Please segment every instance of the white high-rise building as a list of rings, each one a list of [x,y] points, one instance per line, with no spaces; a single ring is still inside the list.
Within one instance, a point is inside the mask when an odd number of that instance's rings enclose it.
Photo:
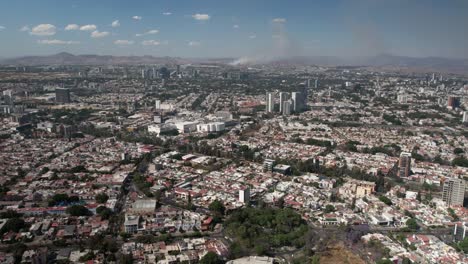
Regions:
[[[250,200],[250,188],[248,187],[243,188],[239,189],[239,202],[246,204],[249,204]]]
[[[266,100],[266,112],[270,113],[274,112],[274,101],[275,97],[274,93],[267,93]]]
[[[468,123],[468,111],[464,111],[463,114],[462,122],[464,123]]]
[[[283,112],[283,108],[284,102],[288,100],[289,98],[289,93],[285,92],[280,92],[279,95],[279,110],[282,114]]]
[[[157,110],[161,109],[161,101],[159,100],[155,100],[155,109]]]
[[[283,103],[282,111],[282,115],[287,116],[291,115],[292,106],[293,102],[291,99],[288,100]]]
[[[465,189],[466,188],[464,179],[452,178],[447,178],[443,185],[443,189],[442,198],[445,203],[450,207],[455,206],[463,206]]]

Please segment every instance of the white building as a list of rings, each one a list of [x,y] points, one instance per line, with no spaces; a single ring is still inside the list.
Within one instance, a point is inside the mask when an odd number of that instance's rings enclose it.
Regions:
[[[462,122],[464,123],[468,123],[468,111],[464,111],[463,114]]]
[[[197,125],[197,131],[200,132],[219,132],[225,130],[225,123],[223,122],[212,122],[214,123],[201,124]]]
[[[246,188],[241,188],[239,191],[239,202],[246,204],[249,204],[250,200],[250,188],[248,187],[244,187]]]
[[[463,206],[465,189],[465,182],[463,179],[453,178],[449,178],[445,180],[443,187],[442,199],[449,207],[456,206]]]
[[[179,132],[180,133],[188,133],[196,131],[197,129],[198,122],[176,122],[178,123],[174,123],[174,124]]]
[[[266,112],[270,113],[274,112],[274,103],[275,97],[274,93],[267,93],[266,100]]]

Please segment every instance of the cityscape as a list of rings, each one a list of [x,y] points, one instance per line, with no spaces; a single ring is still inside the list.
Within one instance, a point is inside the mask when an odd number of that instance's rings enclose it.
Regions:
[[[468,40],[447,30],[436,44],[414,32],[419,48],[400,40],[402,46],[378,45],[373,29],[335,50],[333,33],[318,33],[311,39],[294,40],[294,33],[300,34],[312,6],[304,1],[293,1],[289,7],[282,1],[253,1],[251,8],[273,5],[249,20],[250,9],[216,1],[181,1],[181,6],[169,1],[139,1],[115,1],[115,9],[102,11],[105,2],[45,0],[40,8],[35,1],[22,0],[12,4],[0,3],[0,37],[6,41],[0,47],[0,263],[104,263],[297,264],[372,263],[383,264],[468,263],[468,53]],[[352,18],[361,16],[360,7],[379,8],[405,8],[412,11],[429,8],[420,1],[354,1],[353,8],[347,3],[323,3],[314,20],[336,15],[337,10],[353,10]],[[468,7],[464,2],[444,3],[435,0],[431,7],[441,7],[439,14],[459,31]],[[104,13],[92,24],[79,22],[93,14],[92,8]],[[244,34],[243,38],[224,44],[208,41],[232,41],[224,34]],[[375,27],[385,28],[386,13],[375,19]],[[317,44],[318,50],[306,48],[305,43]],[[206,28],[214,30],[209,37],[204,36]],[[395,26],[401,35],[408,29]],[[404,11],[398,18],[409,19]],[[48,17],[48,23],[35,23]],[[257,45],[259,51],[246,51]],[[17,13],[30,4],[24,14]],[[264,39],[265,30],[273,33]],[[191,2],[202,2],[198,8]]]

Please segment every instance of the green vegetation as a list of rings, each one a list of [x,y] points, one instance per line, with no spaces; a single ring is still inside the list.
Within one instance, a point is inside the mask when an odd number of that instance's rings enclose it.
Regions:
[[[104,206],[98,206],[100,207],[96,208],[96,213],[104,220],[106,220],[110,218],[113,214],[112,210]]]
[[[49,200],[48,205],[50,206],[54,206],[64,204],[76,203],[80,201],[78,196],[69,196],[66,194],[56,194]]]
[[[72,216],[87,216],[91,215],[91,212],[85,207],[81,205],[72,205],[66,209],[66,212]]]
[[[466,254],[468,254],[468,236],[464,238],[464,240],[458,243],[458,248]]]
[[[209,206],[209,210],[214,213],[216,214],[223,215],[225,214],[225,209],[226,209],[222,202],[218,201],[220,200],[214,200]]]
[[[463,154],[464,152],[464,150],[460,148],[455,148],[454,150],[454,154],[459,155],[459,154]]]
[[[466,159],[466,158],[462,156],[463,157],[458,157],[454,159],[453,158],[452,164],[453,166],[468,167],[468,159]]]
[[[382,195],[380,197],[379,195],[379,200],[386,204],[387,205],[391,206],[392,205],[392,201],[387,197]]]
[[[384,120],[391,123],[395,125],[402,125],[401,119],[400,121],[397,117],[398,116],[393,115],[390,115],[384,114],[383,117]]]
[[[233,237],[235,241],[231,248],[233,257],[239,257],[248,254],[254,253],[258,255],[265,255],[273,249],[285,246],[293,246],[297,248],[304,246],[305,241],[304,236],[309,230],[307,225],[300,215],[291,209],[253,208],[248,207],[234,212],[226,222],[226,227],[227,233]]]
[[[414,218],[410,218],[412,219],[407,220],[406,224],[409,229],[415,231],[419,229],[419,225],[418,225],[416,220]]]
[[[202,264],[220,264],[224,263],[216,253],[212,252],[208,252],[206,255],[201,258],[199,263]]]
[[[106,203],[109,198],[109,196],[105,193],[100,193],[96,195],[96,198],[95,196],[96,202],[103,204],[101,203]]]
[[[0,235],[2,235],[6,233],[11,231],[14,232],[18,232],[27,226],[24,220],[20,218],[14,217],[16,218],[12,218],[8,219],[4,226],[0,229]]]

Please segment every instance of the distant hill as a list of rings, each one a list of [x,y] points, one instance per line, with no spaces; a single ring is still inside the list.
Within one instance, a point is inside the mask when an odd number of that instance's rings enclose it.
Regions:
[[[380,55],[365,57],[342,58],[330,56],[296,57],[271,61],[270,63],[283,64],[315,65],[328,66],[360,66],[386,68],[397,68],[402,70],[423,71],[437,71],[464,74],[468,74],[468,59],[457,59],[434,57],[419,58],[415,57],[398,56],[385,54]]]
[[[3,65],[35,66],[40,65],[120,65],[153,64],[182,64],[195,63],[243,65],[267,64],[272,65],[278,64],[285,65],[308,65],[331,66],[361,66],[397,69],[415,71],[431,71],[450,72],[464,74],[468,73],[468,59],[455,59],[435,57],[430,57],[422,58],[399,56],[384,54],[375,56],[363,57],[342,58],[333,56],[311,56],[293,57],[281,59],[265,59],[257,60],[246,57],[238,59],[229,58],[207,59],[195,59],[171,57],[137,56],[84,55],[75,55],[63,52],[54,55],[44,56],[29,56],[14,58],[0,59],[0,64]]]
[[[105,56],[97,55],[75,55],[63,52],[54,55],[44,56],[29,56],[14,58],[0,60],[0,64],[5,65],[23,65],[27,66],[50,65],[110,65],[133,64],[175,64],[186,63],[189,61],[179,58],[144,56],[113,56],[103,55]]]

